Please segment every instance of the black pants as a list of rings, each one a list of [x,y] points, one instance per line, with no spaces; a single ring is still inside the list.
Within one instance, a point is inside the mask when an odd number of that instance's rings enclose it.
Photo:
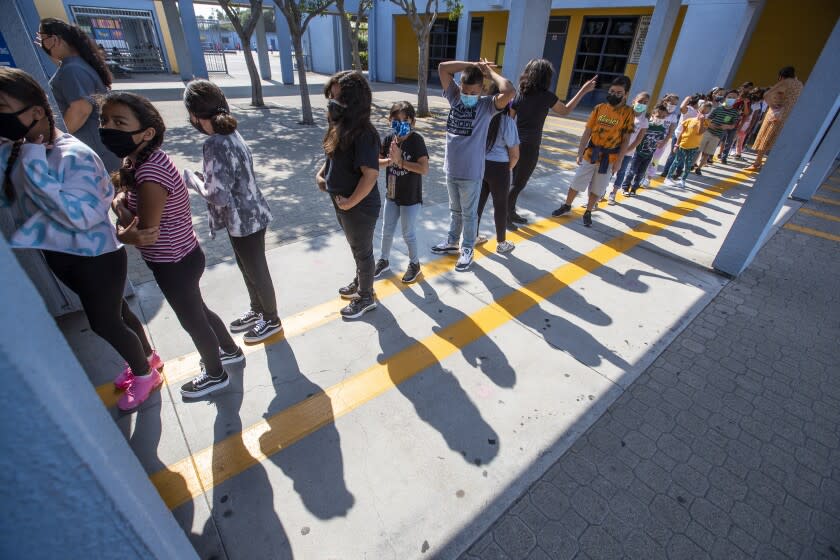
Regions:
[[[493,197],[494,213],[494,219],[496,231],[497,241],[501,242],[505,240],[508,211],[507,207],[511,175],[508,162],[485,161],[485,171],[477,209],[478,219],[478,226],[480,226],[480,220],[489,196]]]
[[[242,274],[249,295],[251,310],[263,315],[264,319],[269,321],[278,319],[275,293],[265,253],[265,242],[266,228],[250,235],[242,237],[229,236],[233,248],[237,264]]]
[[[359,286],[358,293],[363,299],[373,295],[373,278],[375,266],[373,247],[373,240],[376,222],[378,218],[379,208],[360,207],[356,206],[348,211],[342,211],[336,207],[336,213],[337,219],[345,234],[356,264],[356,276]]]
[[[51,251],[43,251],[48,265],[57,278],[76,294],[79,298],[93,332],[108,342],[130,366],[136,375],[145,375],[149,369],[146,357],[153,352],[141,322],[130,309],[123,296],[127,272],[127,256],[124,247],[115,251],[94,257],[74,255]]]
[[[237,346],[221,320],[215,313],[208,309],[202,298],[199,286],[199,282],[205,267],[205,256],[199,245],[179,262],[154,262],[146,261],[166,300],[171,306],[184,330],[190,335],[204,363],[208,375],[218,377],[222,375],[223,370],[219,354],[220,347],[229,353],[235,351]]]
[[[723,136],[722,140],[721,159],[728,159],[729,154],[733,146],[737,141],[737,129],[730,129],[725,132]]]
[[[537,165],[539,157],[540,147],[540,143],[534,143],[522,142],[520,145],[520,157],[513,171],[513,184],[508,197],[508,211],[511,213],[515,212],[518,197],[525,187]]]

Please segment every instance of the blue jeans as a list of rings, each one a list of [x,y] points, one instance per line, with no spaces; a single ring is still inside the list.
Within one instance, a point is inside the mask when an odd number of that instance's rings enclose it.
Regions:
[[[398,220],[401,224],[403,238],[407,245],[410,262],[415,264],[419,263],[417,251],[416,228],[416,222],[422,206],[420,203],[412,205],[398,205],[392,200],[386,198],[384,213],[380,259],[389,260],[395,230]]]
[[[632,153],[631,155],[625,155],[623,159],[619,170],[615,176],[615,179],[613,185],[613,190],[616,190],[621,187],[624,176],[628,167],[633,157]]]
[[[474,248],[475,238],[477,234],[477,210],[482,180],[469,180],[447,177],[447,184],[451,217],[448,238],[448,243],[457,245],[463,230],[463,240],[462,247]]]

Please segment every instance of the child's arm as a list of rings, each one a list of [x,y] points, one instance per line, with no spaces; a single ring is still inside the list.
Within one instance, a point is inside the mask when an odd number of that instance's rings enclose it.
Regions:
[[[686,114],[691,100],[692,96],[686,96],[682,102],[679,108],[681,114]]]
[[[324,163],[316,174],[316,183],[318,187],[321,191],[326,191],[327,187],[325,176],[326,168],[326,160]]]
[[[485,59],[484,61],[478,63],[479,68],[481,69],[485,77],[494,82],[500,91],[494,98],[494,105],[497,110],[501,110],[512,101],[516,93],[516,90],[511,81],[496,73],[493,69],[497,67]]]
[[[518,144],[514,146],[509,146],[507,149],[509,160],[509,169],[513,170],[518,162],[520,157],[520,148]]]
[[[579,166],[582,162],[584,153],[587,146],[590,140],[592,132],[592,128],[586,127],[584,132],[581,137],[579,147],[577,158],[577,163]]]
[[[582,86],[571,100],[566,104],[558,100],[551,109],[553,112],[561,116],[566,116],[572,112],[586,94],[594,90],[597,82],[598,77],[597,75]]]
[[[438,69],[438,73],[443,91],[447,90],[454,79],[454,75],[472,63],[461,61],[447,61],[439,64]]]
[[[379,171],[380,170],[362,165],[361,169],[362,175],[353,193],[349,197],[337,196],[335,198],[336,203],[340,209],[346,211],[351,209],[364,199],[373,189],[377,182]]]
[[[389,150],[389,161],[395,165],[409,171],[422,175],[426,175],[429,169],[428,156],[418,158],[416,162],[405,161],[403,157],[403,151],[394,139],[390,145]]]
[[[195,180],[190,183],[203,198],[213,205],[219,207],[228,206],[231,202],[230,187],[235,181],[233,166],[230,161],[215,158],[205,148],[203,164],[203,179],[195,174]]]
[[[78,232],[84,232],[107,220],[108,210],[114,193],[106,172],[102,164],[92,151],[75,150],[65,153],[54,176],[50,173],[49,163],[46,158],[46,148],[44,144],[27,142],[21,146],[19,156],[25,179],[23,189],[40,209],[51,219],[67,229]]]
[[[379,167],[381,168],[386,167],[392,163],[390,159],[388,158],[380,158],[379,161]]]

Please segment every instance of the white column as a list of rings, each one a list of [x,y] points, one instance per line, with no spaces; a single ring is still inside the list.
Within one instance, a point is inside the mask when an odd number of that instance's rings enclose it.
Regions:
[[[506,38],[505,53],[505,58],[503,66],[503,75],[515,83],[529,61],[534,58],[539,58],[543,56],[551,8],[551,0],[516,0],[511,2]],[[469,34],[469,24],[467,24],[467,38]]]
[[[749,0],[745,10],[741,24],[737,33],[728,43],[727,48],[723,50],[723,59],[720,66],[720,73],[714,83],[726,88],[741,85],[731,83],[734,78],[758,21],[764,8],[766,0]]]
[[[630,98],[642,91],[653,93],[658,75],[663,64],[668,44],[673,32],[681,4],[681,0],[657,0],[644,43],[636,72],[633,81]]]
[[[831,121],[840,98],[840,32],[840,22],[837,22],[796,104],[789,115],[781,132],[770,154],[713,263],[714,269],[731,276],[737,276],[750,264],[770,230],[774,220],[791,191],[803,168]]]
[[[162,4],[168,27],[172,41],[179,70],[179,74],[182,80],[189,80],[192,76],[192,64],[187,50],[183,27],[175,0],[162,0]]]
[[[838,110],[840,106],[840,96],[838,96],[833,114],[829,118],[832,122],[822,139],[806,169],[792,193],[791,198],[802,201],[809,201],[827,178],[833,167],[837,158],[840,154],[840,114]]]

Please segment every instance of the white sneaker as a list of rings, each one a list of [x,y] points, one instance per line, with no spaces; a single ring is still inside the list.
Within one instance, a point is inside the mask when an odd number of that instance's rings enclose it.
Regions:
[[[460,251],[460,255],[456,264],[455,270],[459,272],[464,272],[468,270],[472,262],[473,258],[473,249],[466,247],[462,247]]]
[[[497,253],[502,254],[508,253],[514,250],[516,246],[511,242],[506,240],[497,244],[497,248],[496,249]]]
[[[458,252],[459,246],[456,244],[451,244],[446,241],[444,241],[436,245],[431,248],[431,251],[436,254],[453,254]]]
[[[487,236],[483,235],[478,235],[475,240],[474,244],[476,245],[480,245],[482,244],[487,243],[488,239]]]
[[[616,192],[614,191],[609,194],[608,201],[608,205],[615,205],[617,204],[616,199]]]
[[[650,177],[646,176],[643,180],[642,182],[642,186],[649,188],[650,186],[650,181],[651,181]]]
[[[683,178],[680,180],[680,184],[681,188],[685,189],[687,185],[686,184],[686,180],[687,179]]]

